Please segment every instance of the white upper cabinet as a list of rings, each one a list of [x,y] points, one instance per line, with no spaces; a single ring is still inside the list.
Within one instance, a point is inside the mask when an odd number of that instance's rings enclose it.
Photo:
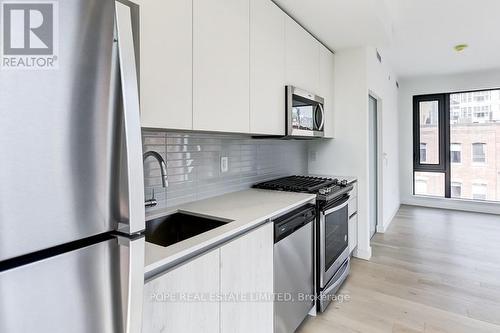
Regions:
[[[192,2],[183,0],[134,0],[140,7],[140,79],[141,101],[141,121],[143,127],[178,129],[192,129]]]
[[[249,0],[193,0],[193,129],[197,130],[250,133],[249,98],[250,73],[249,66],[250,58],[249,41],[249,10],[250,4]]]
[[[320,83],[319,73],[320,43],[310,34],[291,18],[286,16],[286,29],[285,33],[286,43],[286,81],[288,85],[292,85],[318,95]]]
[[[318,92],[319,95],[324,98],[325,124],[325,138],[334,138],[334,107],[333,109],[334,101],[334,54],[330,51],[324,46],[320,44],[320,88]]]
[[[250,132],[254,134],[285,135],[285,22],[286,14],[270,0],[251,0],[250,5]]]

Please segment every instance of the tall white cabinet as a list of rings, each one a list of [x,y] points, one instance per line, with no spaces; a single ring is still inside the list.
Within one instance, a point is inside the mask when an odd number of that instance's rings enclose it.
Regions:
[[[249,0],[193,0],[193,130],[249,133],[250,129],[249,110],[250,99],[249,94],[250,75],[249,66],[250,56],[249,41],[250,26],[249,21]]]
[[[327,114],[326,121],[326,137],[333,137],[333,54],[323,46],[309,33],[270,0],[131,0],[140,6],[140,63],[141,119],[142,127],[153,128],[243,133],[261,135],[285,135],[285,85],[293,85],[324,97]]]
[[[250,5],[250,132],[254,134],[285,135],[285,24],[286,14],[270,0],[251,0]]]
[[[221,295],[243,295],[247,297],[255,297],[259,295],[272,295],[273,291],[273,224],[269,223],[252,232],[220,248],[221,271],[220,275]],[[273,333],[273,304],[272,299],[264,300],[251,300],[247,301],[226,301],[221,303],[221,333],[231,333],[235,332],[244,333]]]
[[[157,0],[134,0],[140,7],[140,62],[141,122],[143,127],[192,130],[192,1],[178,0],[161,1]]]
[[[320,43],[296,22],[291,18],[287,16],[286,21],[286,28],[285,32],[286,44],[286,84],[295,86],[313,93],[319,92],[320,80],[319,73]]]
[[[334,99],[333,95],[334,89],[334,54],[324,46],[320,44],[319,71],[320,84],[318,94],[324,98],[325,124],[325,138],[334,138]]]

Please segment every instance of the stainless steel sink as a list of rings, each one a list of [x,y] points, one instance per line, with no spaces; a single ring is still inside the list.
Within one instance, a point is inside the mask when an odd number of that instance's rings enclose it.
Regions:
[[[165,247],[187,239],[198,235],[231,222],[231,220],[200,216],[182,212],[179,212],[152,220],[146,222],[146,231],[145,233],[146,241],[158,245]]]

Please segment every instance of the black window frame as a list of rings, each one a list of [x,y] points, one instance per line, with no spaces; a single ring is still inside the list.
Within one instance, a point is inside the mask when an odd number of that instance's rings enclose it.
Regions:
[[[444,198],[451,198],[451,180],[450,127],[450,114],[449,110],[450,100],[450,94],[444,93],[439,94],[430,94],[413,96],[413,184],[415,184],[415,172],[422,172],[443,173],[445,182],[444,187]],[[420,111],[419,106],[421,102],[431,102],[438,101],[438,129],[439,153],[438,151],[439,160],[439,164],[424,164],[420,163]],[[415,196],[415,186],[413,186],[413,193]]]
[[[451,95],[458,94],[467,94],[467,100],[474,100],[473,93],[500,90],[500,87],[492,88],[469,90],[464,90],[452,91],[444,93],[417,95],[413,96],[413,168],[413,195],[415,195],[415,172],[443,173],[445,181],[444,188],[444,198],[451,198],[451,126],[450,120],[451,116],[451,105],[450,101]],[[422,101],[434,101],[437,100],[442,101],[439,105],[439,125],[440,135],[445,135],[442,140],[440,136],[440,161],[439,165],[420,164],[418,160],[420,153],[420,144],[419,103]],[[488,163],[487,149],[485,149],[485,163]],[[483,200],[477,199],[471,199],[474,200],[492,202],[498,203],[498,201]],[[473,162],[471,157],[471,163],[484,163],[482,162]],[[485,142],[476,142],[480,144]],[[475,113],[471,110],[472,115]]]
[[[445,125],[447,116],[445,110],[446,97],[445,94],[436,94],[432,95],[428,95],[414,96],[414,113],[413,118],[414,127],[414,171],[431,172],[444,172],[446,168],[446,157],[444,149],[446,141],[445,132],[446,128]],[[435,164],[421,163],[420,158],[420,121],[419,106],[421,102],[432,102],[437,100],[438,104],[438,134],[439,154],[438,152],[439,163]],[[418,154],[416,154],[417,150],[415,149],[418,145]]]

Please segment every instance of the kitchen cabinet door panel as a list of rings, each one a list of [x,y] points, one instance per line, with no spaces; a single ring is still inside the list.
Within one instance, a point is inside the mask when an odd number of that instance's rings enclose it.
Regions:
[[[270,0],[252,0],[250,4],[250,126],[250,132],[254,134],[285,135],[285,22],[286,14]]]
[[[249,23],[249,0],[193,0],[193,126],[195,130],[248,133],[250,129],[249,110],[250,99],[249,86],[250,76]]]
[[[320,48],[320,86],[319,95],[324,98],[325,124],[325,138],[334,138],[334,110],[333,106],[334,102],[334,54],[328,50],[325,46],[321,45]]]
[[[320,78],[319,79],[320,44],[316,39],[291,18],[287,16],[286,21],[286,81],[288,85],[293,85],[297,87],[308,91],[315,94],[319,94]]]
[[[219,248],[182,265],[146,283],[144,289],[143,326],[142,333],[178,332],[187,333],[219,333],[219,303],[214,297],[214,301],[178,300],[182,297],[210,295],[219,295]],[[173,297],[177,297],[174,302]]]
[[[140,53],[141,122],[143,127],[173,129],[192,129],[192,2],[183,0],[135,0],[140,6]]]
[[[239,296],[272,295],[273,291],[273,223],[269,223],[221,247],[221,295],[235,295]],[[242,333],[273,333],[273,304],[272,300],[225,301],[221,303],[221,333],[231,333],[235,332]]]

